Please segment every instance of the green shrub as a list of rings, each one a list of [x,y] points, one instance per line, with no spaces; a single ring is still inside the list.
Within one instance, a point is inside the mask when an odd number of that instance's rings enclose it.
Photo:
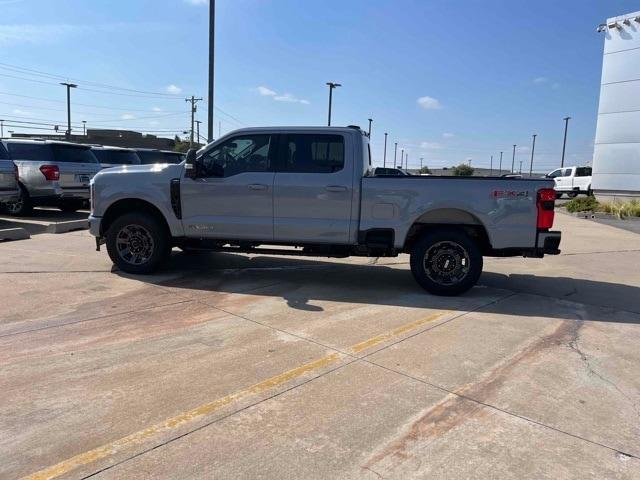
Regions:
[[[460,164],[460,165],[453,167],[453,175],[456,176],[472,176],[474,172],[474,170],[470,165],[466,164]]]
[[[594,197],[588,196],[586,197],[577,197],[571,200],[565,204],[566,211],[573,213],[578,212],[595,211],[599,205],[597,201]]]

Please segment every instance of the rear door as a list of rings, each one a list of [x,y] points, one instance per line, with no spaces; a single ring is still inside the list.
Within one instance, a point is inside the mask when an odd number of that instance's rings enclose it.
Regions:
[[[75,145],[55,144],[51,144],[51,148],[53,153],[54,163],[58,166],[60,174],[59,185],[65,190],[88,189],[90,180],[101,168],[97,159],[89,147]]]
[[[274,184],[274,237],[276,241],[291,242],[345,244],[349,243],[349,232],[353,186],[353,166],[345,159],[352,158],[346,154],[354,147],[349,148],[348,137],[340,134],[308,133],[281,134],[278,152],[279,161]]]

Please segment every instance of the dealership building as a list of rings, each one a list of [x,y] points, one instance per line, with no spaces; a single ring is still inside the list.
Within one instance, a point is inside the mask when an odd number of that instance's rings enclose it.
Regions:
[[[592,187],[596,196],[608,198],[640,198],[640,11],[625,15],[608,19],[606,23],[599,26],[598,31],[605,35],[601,86],[594,154]]]

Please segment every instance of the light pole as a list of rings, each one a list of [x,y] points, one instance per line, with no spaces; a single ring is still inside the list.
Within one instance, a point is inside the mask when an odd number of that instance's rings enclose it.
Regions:
[[[499,169],[499,175],[501,175],[502,167],[503,152],[501,150],[500,154]]]
[[[3,138],[4,134],[3,133],[3,124],[4,120],[2,119],[0,119],[0,138]]]
[[[493,155],[491,155],[490,166],[490,175],[488,176],[492,176],[493,168]]]
[[[402,148],[401,151],[401,161],[400,168],[404,167],[403,166],[404,160],[404,148]]]
[[[409,169],[408,168],[408,159],[409,155],[407,151],[405,159],[405,170]]]
[[[397,148],[398,144],[399,143],[395,142],[394,155],[394,162],[393,167],[396,168],[397,166]]]
[[[513,153],[512,160],[511,173],[514,173],[515,160],[516,146],[518,146],[514,144],[513,147]]]
[[[69,139],[71,132],[71,118],[70,95],[70,88],[77,88],[76,84],[65,82],[61,82],[60,85],[66,86],[67,98],[67,119],[68,123],[67,130],[65,133],[66,138]]]
[[[373,119],[369,118],[368,120],[369,124],[368,129],[368,135],[370,139],[371,134],[371,130]]]
[[[564,136],[561,163],[561,167],[565,166],[564,165],[565,154],[566,146],[567,135],[568,127],[568,122],[572,118],[568,116],[563,119],[565,122]]]
[[[86,120],[82,120],[83,126],[83,135],[86,136]]]
[[[532,175],[533,164],[534,158],[535,145],[537,134],[533,134],[532,137],[532,147],[530,165],[530,174],[529,172],[530,178]]]
[[[422,171],[423,167],[423,157],[421,157],[420,160],[420,168]]]
[[[522,174],[522,160],[520,160],[519,174]]]
[[[332,93],[333,89],[334,89],[341,86],[341,84],[333,82],[328,82],[325,84],[329,86],[329,96],[328,117],[328,126],[331,126],[332,103]]]
[[[197,135],[196,143],[200,144],[200,125],[202,122],[203,121],[195,120],[196,126],[196,137]]]
[[[207,137],[207,141],[210,142],[213,140],[213,129],[214,91],[214,56],[215,34],[215,0],[209,0],[209,57],[208,80],[208,92],[207,99],[208,103],[207,120],[208,126]]]
[[[386,167],[386,160],[387,142],[387,138],[388,134],[386,131],[384,134],[384,146],[383,163],[383,167]]]

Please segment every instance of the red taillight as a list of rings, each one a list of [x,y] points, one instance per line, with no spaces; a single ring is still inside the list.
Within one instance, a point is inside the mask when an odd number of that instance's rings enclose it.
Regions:
[[[554,219],[554,212],[556,193],[554,189],[547,188],[538,190],[537,195],[537,229],[548,229],[552,228]]]
[[[59,170],[58,166],[52,165],[41,165],[40,170],[47,180],[52,181],[58,181],[60,177]]]

